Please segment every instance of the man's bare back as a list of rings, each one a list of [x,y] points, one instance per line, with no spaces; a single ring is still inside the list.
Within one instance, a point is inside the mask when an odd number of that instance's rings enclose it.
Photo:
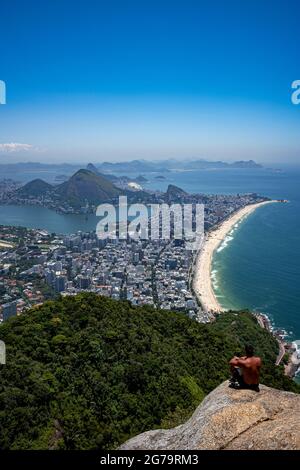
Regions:
[[[252,345],[245,345],[245,351],[246,355],[242,357],[235,356],[229,361],[232,377],[230,380],[230,386],[233,388],[249,388],[255,391],[259,392],[259,380],[260,372],[262,361],[259,357],[254,356],[254,350]]]
[[[259,377],[261,365],[261,358],[253,356],[251,357],[243,356],[245,357],[235,357],[230,361],[230,365],[234,367],[240,367],[242,371],[242,375],[244,380],[246,384],[250,385],[254,385],[259,384]]]

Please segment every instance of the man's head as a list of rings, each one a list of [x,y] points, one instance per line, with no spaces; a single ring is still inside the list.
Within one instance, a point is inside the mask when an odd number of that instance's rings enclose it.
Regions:
[[[254,354],[254,349],[252,345],[251,344],[247,344],[245,347],[245,352],[247,357],[252,357]]]

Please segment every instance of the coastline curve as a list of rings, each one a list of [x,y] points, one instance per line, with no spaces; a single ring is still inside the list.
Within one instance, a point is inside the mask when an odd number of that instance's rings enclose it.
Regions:
[[[211,275],[213,256],[215,252],[235,225],[243,220],[257,209],[267,204],[278,202],[277,200],[270,200],[248,205],[238,210],[216,227],[209,231],[205,237],[205,242],[197,254],[196,258],[193,282],[193,289],[204,311],[208,313],[220,313],[226,310],[220,305],[220,304],[215,294],[212,281]]]

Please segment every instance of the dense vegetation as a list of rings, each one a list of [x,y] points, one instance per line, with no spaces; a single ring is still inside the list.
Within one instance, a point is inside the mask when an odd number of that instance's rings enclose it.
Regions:
[[[97,205],[102,202],[110,200],[122,193],[113,183],[99,174],[96,174],[88,170],[82,169],[77,172],[67,181],[63,183],[58,187],[56,188],[56,192],[61,196],[63,200],[67,200],[73,207],[79,207],[82,205],[82,201],[87,201],[90,203]]]
[[[265,384],[279,388],[296,391],[298,386],[282,375],[282,367],[274,367],[278,347],[273,337],[259,327],[252,315],[246,312],[224,314],[212,325],[201,325],[181,314],[157,310],[149,307],[137,308],[126,302],[118,302],[91,294],[80,295],[47,302],[39,308],[35,308],[19,317],[11,319],[0,327],[0,338],[7,344],[7,366],[1,366],[0,376],[0,448],[5,449],[43,449],[50,448],[73,449],[111,449],[133,435],[155,427],[173,425],[186,418],[200,402],[206,394],[228,377],[228,361],[233,354],[240,351],[246,341],[251,341],[265,361],[261,379]]]

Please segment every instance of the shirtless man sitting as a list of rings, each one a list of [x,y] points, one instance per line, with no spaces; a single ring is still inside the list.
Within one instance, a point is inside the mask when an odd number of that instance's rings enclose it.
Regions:
[[[254,391],[259,392],[259,377],[261,365],[261,359],[254,356],[254,348],[250,345],[246,345],[245,350],[246,355],[242,357],[238,357],[236,356],[231,359],[229,363],[232,376],[230,380],[230,387],[238,389],[249,389]]]

